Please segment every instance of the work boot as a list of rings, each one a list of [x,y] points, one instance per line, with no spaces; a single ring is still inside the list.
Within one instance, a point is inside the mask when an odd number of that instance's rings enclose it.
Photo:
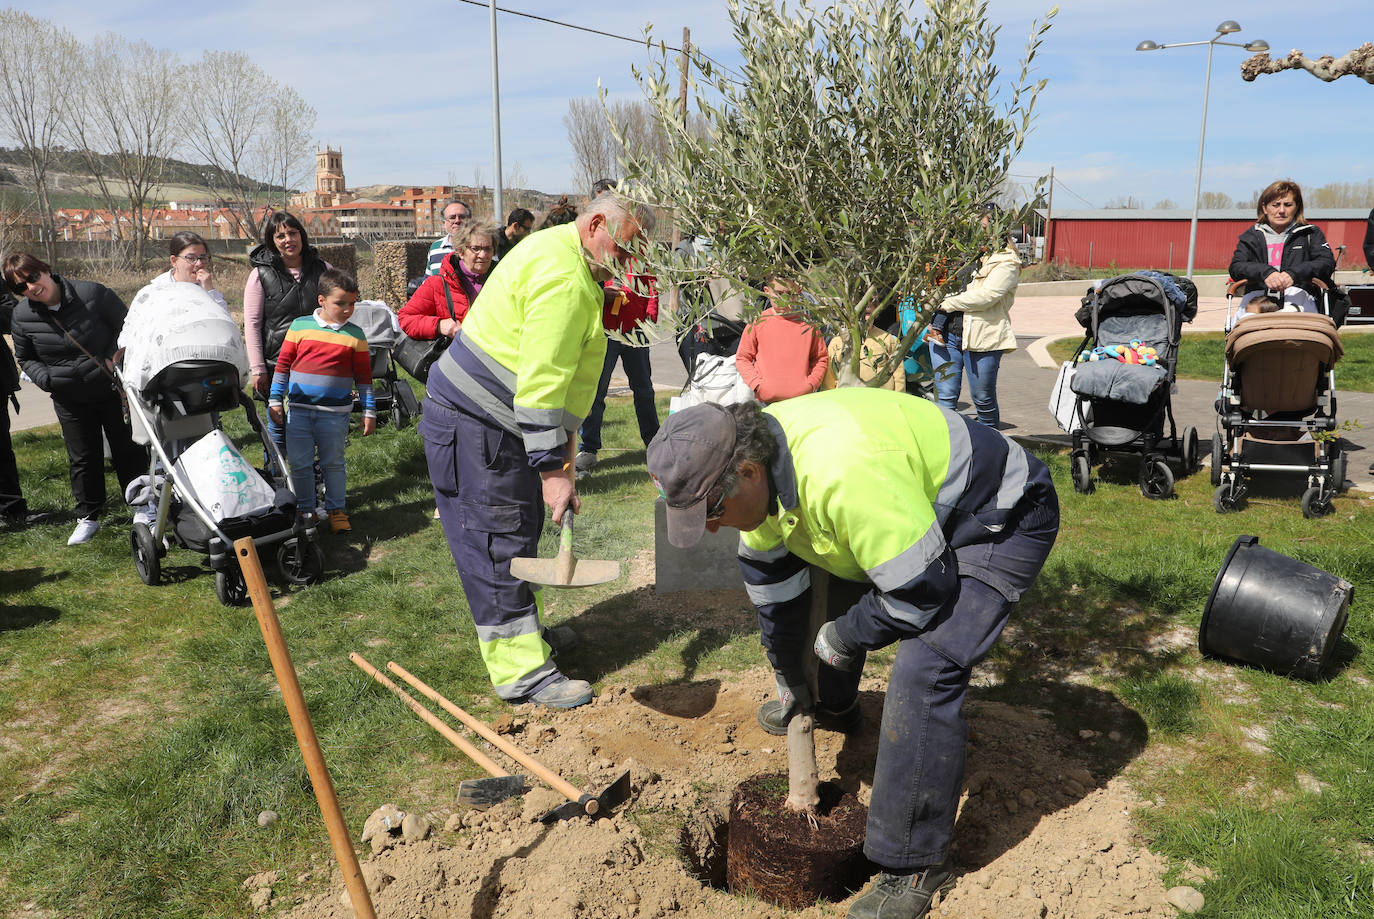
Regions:
[[[572,627],[564,625],[545,627],[542,636],[545,642],[550,645],[553,657],[571,651],[580,645],[580,636]]]
[[[589,682],[581,680],[574,680],[559,674],[559,678],[525,699],[535,704],[556,709],[571,709],[590,702],[594,696]]]
[[[849,707],[837,712],[818,705],[815,714],[817,727],[847,735],[859,733],[864,725],[864,716],[857,698]],[[760,706],[757,716],[758,723],[767,733],[777,736],[787,735],[789,720],[781,703],[775,699]]]
[[[951,865],[947,860],[939,865],[900,874],[881,872],[875,882],[849,907],[848,919],[923,919],[934,905],[956,885]]]
[[[580,451],[576,456],[575,461],[575,465],[577,473],[585,473],[591,470],[597,464],[597,453],[593,451]]]

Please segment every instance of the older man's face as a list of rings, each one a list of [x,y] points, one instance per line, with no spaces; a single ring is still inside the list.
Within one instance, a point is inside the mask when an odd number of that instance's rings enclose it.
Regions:
[[[630,258],[634,247],[642,232],[639,223],[634,218],[626,216],[616,221],[608,220],[603,214],[592,217],[591,232],[591,244],[587,247],[598,263],[611,269],[621,268]]]
[[[464,206],[460,204],[451,204],[443,210],[443,227],[446,233],[452,238],[470,218],[470,211]]]

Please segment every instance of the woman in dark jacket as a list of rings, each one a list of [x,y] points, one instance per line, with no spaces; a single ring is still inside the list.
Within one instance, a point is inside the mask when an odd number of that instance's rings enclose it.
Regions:
[[[1280,179],[1268,186],[1258,198],[1256,225],[1241,234],[1229,268],[1231,279],[1246,281],[1251,290],[1267,290],[1281,293],[1290,287],[1299,287],[1320,300],[1314,279],[1320,279],[1328,285],[1333,283],[1335,258],[1321,230],[1303,221],[1303,202],[1301,190],[1297,183]]]
[[[97,532],[106,497],[102,433],[110,448],[112,461],[122,489],[147,468],[147,450],[134,443],[119,393],[114,384],[112,360],[126,313],[126,306],[115,293],[97,283],[65,279],[53,273],[51,267],[29,253],[17,253],[4,260],[4,277],[13,293],[26,297],[15,308],[12,325],[15,353],[21,367],[38,387],[51,395],[67,449],[71,484],[79,520],[67,544],[87,543]]]
[[[251,270],[244,289],[244,322],[245,340],[254,390],[265,400],[270,386],[273,369],[287,331],[294,319],[312,314],[318,306],[317,284],[320,276],[329,266],[310,243],[304,225],[293,215],[283,210],[271,214],[264,223],[261,242],[249,255]],[[286,449],[284,428],[268,417],[267,432],[285,454]]]

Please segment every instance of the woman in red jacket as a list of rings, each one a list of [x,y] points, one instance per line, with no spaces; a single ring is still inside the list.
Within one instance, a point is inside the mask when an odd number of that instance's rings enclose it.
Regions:
[[[455,250],[443,260],[439,274],[428,277],[399,312],[398,317],[401,328],[413,340],[430,340],[440,337],[453,338],[491,270],[498,229],[487,223],[468,222],[455,241]]]

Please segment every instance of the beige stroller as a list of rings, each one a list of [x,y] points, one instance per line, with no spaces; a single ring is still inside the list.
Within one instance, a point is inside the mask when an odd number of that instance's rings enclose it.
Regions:
[[[1334,367],[1344,353],[1335,322],[1328,315],[1327,287],[1317,280],[1321,295],[1316,312],[1274,312],[1246,315],[1238,305],[1247,283],[1238,280],[1228,287],[1228,313],[1223,386],[1217,403],[1218,429],[1212,444],[1212,481],[1215,486],[1214,507],[1221,514],[1243,507],[1251,472],[1297,473],[1307,476],[1307,487],[1301,498],[1304,517],[1319,517],[1331,512],[1333,496],[1344,489],[1346,459],[1333,433],[1337,427]]]

